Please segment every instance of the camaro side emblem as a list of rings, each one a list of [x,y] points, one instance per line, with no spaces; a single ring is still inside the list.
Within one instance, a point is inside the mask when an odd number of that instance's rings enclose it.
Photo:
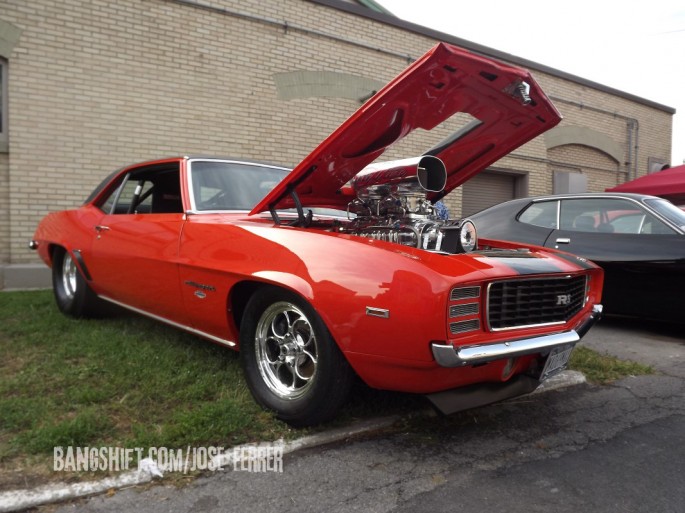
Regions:
[[[366,315],[368,316],[381,318],[388,319],[390,316],[390,311],[386,309],[377,308],[368,306],[366,308]]]
[[[211,291],[212,292],[216,290],[214,286],[210,285],[202,284],[192,281],[186,281],[185,284],[186,285],[197,288],[201,290],[207,291]]]
[[[562,305],[569,305],[571,302],[572,298],[571,294],[566,294],[562,295],[557,295],[557,300],[556,304],[557,306]]]

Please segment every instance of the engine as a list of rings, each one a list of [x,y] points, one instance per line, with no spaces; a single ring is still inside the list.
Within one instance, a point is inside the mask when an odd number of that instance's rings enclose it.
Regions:
[[[445,188],[447,176],[445,166],[441,160],[431,155],[368,166],[351,181],[357,198],[348,204],[348,211],[354,218],[346,227],[340,228],[342,232],[436,252],[449,253],[459,253],[473,251],[477,245],[476,228],[470,220],[451,221],[441,218],[436,207],[427,198],[428,192],[440,192]]]

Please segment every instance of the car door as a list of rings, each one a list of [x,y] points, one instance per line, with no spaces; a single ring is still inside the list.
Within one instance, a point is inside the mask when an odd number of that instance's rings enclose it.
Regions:
[[[682,268],[685,255],[685,238],[659,219],[638,202],[623,198],[570,198],[560,200],[559,227],[553,230],[545,242],[545,246],[563,250],[589,259],[601,265],[605,271],[605,291],[603,300],[608,312],[655,316],[659,317],[672,305],[662,299],[680,294],[685,280]]]
[[[135,168],[125,175],[119,187],[99,205],[104,214],[94,229],[97,234],[91,246],[88,267],[91,275],[101,295],[130,307],[180,323],[185,322],[180,295],[178,264],[178,251],[179,239],[185,217],[183,210],[180,191],[179,162]]]

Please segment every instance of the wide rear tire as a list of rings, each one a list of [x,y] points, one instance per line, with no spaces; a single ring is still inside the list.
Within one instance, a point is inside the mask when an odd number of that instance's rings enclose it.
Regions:
[[[62,313],[74,317],[91,317],[99,314],[99,298],[90,288],[77,266],[72,255],[61,247],[54,250],[52,268],[52,276],[53,290],[57,306]]]

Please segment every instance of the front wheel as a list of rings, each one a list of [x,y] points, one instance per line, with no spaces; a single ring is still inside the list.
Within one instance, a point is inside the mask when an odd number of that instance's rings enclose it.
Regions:
[[[275,412],[277,417],[294,426],[309,426],[330,420],[337,412],[347,398],[353,379],[353,372],[321,319],[309,304],[294,294],[277,289],[263,289],[254,294],[246,306],[240,330],[240,353],[247,383],[257,402],[266,408]]]
[[[90,288],[78,268],[71,254],[62,248],[57,248],[53,254],[52,272],[53,291],[58,308],[62,313],[74,317],[85,317],[97,315],[99,300],[96,295]]]

